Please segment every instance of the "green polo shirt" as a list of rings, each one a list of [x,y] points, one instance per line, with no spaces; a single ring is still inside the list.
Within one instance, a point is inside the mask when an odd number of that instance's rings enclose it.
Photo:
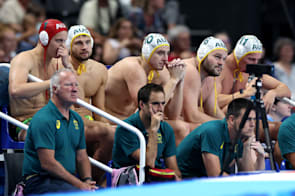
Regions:
[[[225,153],[229,153],[230,143],[230,139],[226,119],[220,120],[211,121],[204,123],[191,132],[179,145],[177,149],[177,160],[178,166],[184,178],[199,177],[207,176],[206,170],[204,164],[202,157],[202,152],[206,152],[211,153],[219,157],[221,169],[223,166],[224,159],[225,157]],[[231,161],[236,157],[242,157],[242,153],[243,145],[239,140],[238,150],[234,152],[231,156]]]
[[[113,163],[113,167],[118,168],[138,164],[138,162],[130,156],[135,151],[140,148],[140,143],[138,138],[136,134],[120,126],[118,126],[115,133],[114,143],[112,155]],[[160,124],[160,127],[158,131],[158,145],[157,156],[155,166],[157,168],[163,168],[165,167],[163,163],[164,159],[168,157],[172,156],[176,154],[176,150],[174,133],[172,127],[167,123],[162,121]],[[129,124],[139,129],[143,134],[147,144],[148,142],[148,135],[141,120],[139,115],[139,111],[125,120],[124,121]]]
[[[42,173],[48,173],[42,169],[37,152],[37,150],[41,148],[55,150],[55,159],[62,164],[65,169],[74,175],[76,172],[76,154],[77,150],[86,148],[84,132],[84,127],[82,119],[76,112],[70,110],[69,115],[69,120],[66,119],[60,112],[52,101],[50,99],[49,103],[36,113],[33,118],[30,124],[25,141],[24,154],[23,171],[23,175],[28,175]]]
[[[285,155],[290,153],[294,153],[295,151],[295,114],[293,114],[285,120],[281,125],[279,129],[278,138],[279,145],[281,153],[286,161],[286,168],[289,169],[293,169],[290,163],[286,158]]]

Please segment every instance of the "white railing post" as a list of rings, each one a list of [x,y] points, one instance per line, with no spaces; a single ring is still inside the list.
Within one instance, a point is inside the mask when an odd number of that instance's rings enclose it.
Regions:
[[[4,113],[0,111],[0,117],[19,127],[25,130],[29,129],[28,128],[28,125],[25,124],[13,118],[8,115],[7,115]]]
[[[146,156],[145,157],[146,151],[146,144],[145,139],[143,135],[138,129],[119,119],[89,104],[84,101],[80,99],[77,99],[77,103],[82,106],[99,115],[119,125],[136,134],[138,137],[140,141],[140,148],[139,175],[139,184],[143,184],[145,177],[144,169]],[[34,82],[40,82],[44,81],[30,74],[28,76],[29,80],[33,81]],[[105,165],[89,157],[92,164],[93,164],[101,168],[100,166],[103,165],[103,168]],[[6,63],[1,63],[0,66],[5,66],[9,68],[10,68],[10,64]],[[110,172],[112,171],[108,168],[104,168],[105,171]],[[20,123],[22,122],[17,121]]]
[[[12,124],[13,124],[25,130],[27,130],[29,126],[19,121],[0,111],[0,118],[2,118],[6,120]],[[112,173],[112,168],[109,167],[102,163],[101,163],[90,157],[89,158],[90,162],[94,165],[95,165],[100,168],[107,172]]]
[[[295,102],[292,100],[288,98],[284,97],[282,100],[287,102],[289,104],[293,106],[294,108],[295,106]]]
[[[138,129],[123,121],[101,110],[79,99],[78,98],[77,103],[80,105],[95,113],[100,115],[117,124],[131,131],[137,135],[140,141],[140,156],[139,167],[140,165],[139,172],[139,181],[141,185],[144,181],[145,177],[144,169],[145,165],[145,158],[146,146],[145,139],[143,135]]]

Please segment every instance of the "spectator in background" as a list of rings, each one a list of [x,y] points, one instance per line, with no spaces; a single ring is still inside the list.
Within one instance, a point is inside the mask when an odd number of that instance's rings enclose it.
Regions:
[[[22,30],[22,23],[29,4],[31,3],[31,0],[6,0],[0,10],[0,22],[4,24],[10,25],[16,32],[21,32]]]
[[[176,0],[166,0],[165,6],[163,12],[163,16],[164,18],[167,22],[167,28],[170,29],[174,27],[179,24],[183,24],[184,23],[184,19],[180,12],[179,7],[179,2]]]
[[[272,66],[273,66],[273,63],[270,58],[267,57],[267,53],[270,51],[266,51],[266,49],[264,46],[262,49],[262,55],[258,62],[258,64],[266,64]],[[274,72],[273,73],[272,71],[271,76],[274,77]]]
[[[85,26],[89,29],[91,33],[94,38],[94,42],[96,43],[100,43],[102,44],[105,38],[104,38],[109,32],[111,26],[118,18],[122,16],[122,13],[120,3],[116,0],[89,0],[84,3],[81,8],[78,19],[78,24],[81,24]]]
[[[161,9],[161,13],[160,13],[165,21],[167,21],[167,28],[170,29],[174,27],[178,24],[183,24],[184,22],[184,18],[179,9],[179,4],[178,0],[165,0],[165,5],[163,9]],[[123,14],[125,18],[129,18],[130,13],[137,13],[141,12],[147,2],[146,0],[119,0],[121,3],[123,10]]]
[[[167,28],[167,24],[163,17],[162,12],[161,12],[165,5],[165,0],[145,0],[143,8],[135,9],[131,10],[129,17],[128,17],[139,31],[139,36],[142,38],[149,33],[166,33]]]
[[[0,0],[0,8],[1,8],[6,0]]]
[[[295,98],[295,65],[293,61],[294,55],[294,42],[292,39],[288,38],[283,38],[283,37],[278,39],[275,43],[274,47],[273,52],[277,60],[274,64],[275,68],[275,72],[274,73],[276,78],[288,86],[291,91],[292,95],[292,98]]]
[[[0,66],[0,106],[8,106],[9,104],[9,99],[8,88],[9,72],[9,68],[4,66]],[[2,52],[4,52],[0,50],[0,62],[2,62],[1,55]]]
[[[227,32],[223,31],[219,32],[218,32],[214,34],[214,38],[215,37],[223,41],[226,46],[228,50],[228,53],[231,53],[232,49],[231,40]]]
[[[34,15],[36,19],[36,29],[38,30],[40,27],[42,23],[42,22],[46,20],[46,11],[44,7],[40,4],[36,2],[32,2],[29,6],[27,12],[28,13],[30,13]]]
[[[144,5],[145,0],[118,0],[121,2],[122,8],[122,12],[124,17],[127,18],[128,18],[129,15],[132,10],[142,9]]]
[[[23,23],[23,32],[17,33],[18,47],[17,53],[24,51],[29,50],[33,48],[37,45],[38,41],[38,29],[36,28],[37,26],[37,21],[36,17],[32,14],[31,13],[27,13],[24,18]]]
[[[93,49],[92,54],[90,58],[96,60],[98,62],[102,62],[103,49],[101,44],[94,44]]]
[[[5,62],[5,53],[3,49],[0,49],[0,63]]]
[[[0,47],[4,52],[4,62],[5,62],[9,63],[14,56],[16,55],[17,43],[16,33],[15,33],[14,29],[9,26],[4,25],[3,28],[0,29]]]
[[[142,47],[142,41],[139,39],[135,37],[136,33],[135,29],[130,21],[124,18],[119,18],[111,28],[110,31],[108,39],[105,42],[103,48],[103,62],[107,65],[111,65],[117,62],[117,61],[129,56],[136,56],[140,55],[141,45]]]
[[[176,58],[180,58],[183,59],[192,57],[194,54],[191,49],[191,36],[189,28],[186,26],[180,25],[178,25],[168,30],[168,38],[171,44],[171,51],[168,58],[168,61],[170,61]]]
[[[281,122],[285,120],[285,119],[291,115],[291,112],[292,106],[283,100],[279,98],[275,98],[274,104],[273,104],[271,109],[267,116],[268,121],[276,122],[275,121]]]
[[[71,26],[77,24],[78,17],[81,7],[86,0],[43,0],[43,6],[46,10],[46,17],[49,18],[55,18],[60,20],[64,22],[66,26],[70,27]]]

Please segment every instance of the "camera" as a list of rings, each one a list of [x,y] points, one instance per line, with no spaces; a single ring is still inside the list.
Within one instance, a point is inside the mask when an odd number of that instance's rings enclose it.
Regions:
[[[274,73],[274,65],[262,64],[247,64],[246,67],[246,73],[249,73],[249,75],[255,75],[256,77],[260,77],[264,74],[273,75]]]

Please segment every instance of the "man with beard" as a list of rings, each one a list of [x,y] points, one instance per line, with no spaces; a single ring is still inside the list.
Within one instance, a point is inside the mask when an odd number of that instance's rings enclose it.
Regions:
[[[225,116],[218,106],[215,80],[214,76],[219,76],[227,56],[227,50],[225,45],[222,41],[211,36],[203,40],[197,52],[197,57],[182,60],[187,64],[185,72],[183,92],[183,101],[182,116],[180,116],[174,120],[169,120],[168,123],[174,128],[177,146],[185,136],[186,136],[199,125],[207,121],[217,119],[221,119]]]
[[[93,39],[90,34],[90,33],[86,27],[82,25],[76,25],[69,28],[68,38],[66,41],[66,45],[70,52],[70,61],[78,78],[79,86],[79,98],[95,106],[104,111],[105,91],[105,87],[107,79],[107,70],[104,65],[93,60],[89,59],[91,55],[93,44]],[[107,163],[111,158],[111,154],[115,129],[103,121],[102,117],[93,113],[86,108],[74,105],[74,110],[81,115],[84,123],[87,148],[88,154],[97,160]],[[101,171],[97,170],[97,168],[93,168],[93,176],[98,182],[100,177]]]
[[[71,67],[69,60],[68,51],[65,46],[65,41],[67,38],[67,28],[61,21],[53,19],[48,19],[43,22],[39,30],[39,41],[36,47],[31,50],[20,53],[12,59],[9,76],[9,85],[10,107],[11,115],[17,119],[29,125],[32,116],[39,110],[49,102],[49,94],[48,90],[50,86],[50,78],[56,71],[64,66],[67,67]],[[26,131],[19,128],[17,129],[18,140],[24,141],[26,136]],[[29,73],[43,80],[43,82],[29,82],[28,77]]]
[[[231,167],[236,163],[239,171],[251,171],[264,169],[264,150],[261,144],[255,141],[254,133],[255,127],[255,110],[251,101],[243,98],[239,98],[232,101],[229,105],[225,119],[206,122],[191,132],[180,144],[177,149],[177,159],[178,165],[184,179],[185,178],[226,175],[231,174]],[[243,128],[239,130],[240,124],[246,110],[247,109],[251,109]],[[256,157],[251,153],[254,151],[256,152]]]

